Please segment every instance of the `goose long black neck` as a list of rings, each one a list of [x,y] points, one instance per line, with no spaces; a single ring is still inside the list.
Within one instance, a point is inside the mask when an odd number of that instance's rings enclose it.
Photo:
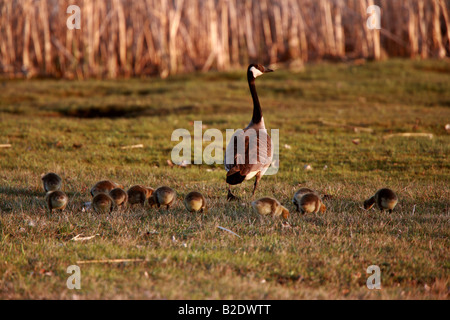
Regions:
[[[259,124],[262,120],[262,111],[260,103],[258,97],[255,84],[255,78],[250,74],[249,73],[248,78],[248,79],[250,90],[252,96],[254,108],[253,109],[253,115],[252,120],[253,124]]]

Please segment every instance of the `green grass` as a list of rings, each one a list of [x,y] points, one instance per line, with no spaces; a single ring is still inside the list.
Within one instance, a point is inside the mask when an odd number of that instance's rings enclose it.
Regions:
[[[248,182],[234,191],[243,198],[242,203],[226,203],[225,172],[221,165],[170,168],[167,164],[172,148],[178,143],[170,141],[173,130],[184,127],[193,133],[193,121],[202,121],[207,128],[236,129],[246,126],[251,118],[251,100],[243,72],[185,75],[163,80],[155,79],[77,82],[50,80],[0,80],[0,144],[12,143],[12,148],[0,150],[0,298],[67,299],[123,298],[178,299],[361,299],[448,299],[450,275],[449,225],[450,137],[444,127],[450,120],[450,67],[447,61],[390,61],[360,65],[324,64],[307,67],[301,74],[281,70],[258,79],[257,85],[267,127],[280,130],[280,170],[277,175],[263,177],[257,196],[274,196],[291,210],[290,227],[283,226],[280,220],[256,216],[249,206],[252,183]],[[140,183],[155,187],[166,184],[177,190],[180,200],[190,191],[199,190],[206,196],[211,207],[207,216],[194,216],[186,212],[181,201],[170,212],[138,208],[105,216],[82,211],[84,202],[90,201],[89,189],[97,181],[106,178],[120,182],[127,186]],[[63,213],[47,214],[40,175],[51,171],[59,173],[65,179],[64,189],[70,196],[69,208]],[[323,215],[298,216],[290,202],[300,184],[335,196],[327,203],[328,211]],[[400,202],[393,214],[362,211],[362,201],[385,185],[398,192]],[[139,263],[81,265],[82,289],[74,292],[66,288],[67,267],[85,260],[144,259]],[[366,288],[366,270],[371,264],[381,267],[382,290],[372,291]],[[383,138],[387,133],[424,132],[433,134],[435,138]],[[69,241],[78,234],[99,236],[87,242]],[[143,143],[144,149],[123,150],[119,147]],[[353,131],[354,126],[374,129],[372,133]],[[225,227],[237,233],[240,239],[216,227]],[[306,163],[313,167],[312,171],[303,170]],[[360,138],[359,146],[351,142]]]

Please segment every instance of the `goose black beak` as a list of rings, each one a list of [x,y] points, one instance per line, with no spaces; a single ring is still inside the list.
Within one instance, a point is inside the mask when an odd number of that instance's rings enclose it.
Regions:
[[[268,73],[273,72],[275,71],[269,68],[265,67],[264,68],[264,73]]]

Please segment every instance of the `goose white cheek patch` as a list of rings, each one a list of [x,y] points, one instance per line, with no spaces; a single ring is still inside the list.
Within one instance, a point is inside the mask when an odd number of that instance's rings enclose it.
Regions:
[[[254,78],[256,78],[264,73],[262,72],[258,69],[254,67],[251,67],[250,70],[253,74]]]

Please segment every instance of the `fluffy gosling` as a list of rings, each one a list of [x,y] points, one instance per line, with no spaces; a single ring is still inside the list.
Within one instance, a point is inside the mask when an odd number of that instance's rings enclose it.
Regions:
[[[122,208],[127,204],[128,198],[128,194],[123,189],[119,188],[115,188],[109,193],[110,197],[114,200],[115,204],[118,208]]]
[[[387,209],[391,214],[398,203],[398,198],[394,191],[388,188],[384,188],[377,191],[374,196],[364,201],[364,208],[367,210],[371,209],[375,205],[382,212]]]
[[[167,210],[168,209],[175,203],[176,199],[176,192],[172,189],[169,187],[164,186],[155,190],[151,197],[149,199],[149,203],[152,208],[155,204],[159,209],[162,206],[166,206]]]
[[[109,180],[105,180],[103,181],[97,182],[91,190],[90,192],[93,197],[94,197],[100,193],[104,193],[109,194],[112,190],[116,188],[120,188],[123,189],[123,185],[113,182]]]
[[[115,203],[114,201],[108,194],[104,193],[99,193],[93,198],[92,202],[92,206],[95,212],[99,214],[110,213],[113,211]]]
[[[273,198],[267,197],[265,197],[252,202],[251,204],[255,211],[261,215],[271,215],[275,217],[281,216],[285,219],[288,219],[289,215],[289,210],[283,206],[281,205],[279,201]]]
[[[308,213],[314,213],[316,214],[320,212],[323,213],[326,211],[326,207],[322,202],[320,198],[317,194],[313,193],[309,193],[302,196],[299,202],[299,206],[298,207],[299,211],[303,214]]]
[[[200,213],[207,212],[206,201],[205,197],[201,194],[201,193],[193,191],[195,192],[191,192],[187,195],[186,196],[184,200],[184,204],[186,208],[189,212],[195,213],[200,212]]]
[[[316,194],[317,194],[314,190],[307,188],[301,188],[295,193],[292,201],[295,206],[296,206],[297,212],[300,212],[300,201],[303,196],[309,193]]]
[[[68,197],[64,192],[60,191],[51,191],[46,194],[46,195],[45,199],[47,203],[48,208],[51,214],[54,210],[59,210],[64,211],[68,203]]]
[[[150,188],[143,186],[139,185],[135,185],[130,188],[127,192],[128,196],[128,201],[130,205],[140,204],[143,206],[145,205],[145,201],[146,201],[150,198],[154,191],[152,188]]]
[[[49,173],[41,177],[43,178],[42,179],[45,192],[56,191],[57,191],[61,190],[62,182],[62,180],[60,176],[54,173]]]

